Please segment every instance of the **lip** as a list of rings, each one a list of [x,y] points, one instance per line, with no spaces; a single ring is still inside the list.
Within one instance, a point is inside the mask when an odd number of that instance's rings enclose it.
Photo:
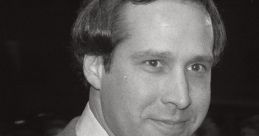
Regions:
[[[181,120],[177,121],[166,119],[150,119],[153,121],[159,123],[161,123],[168,126],[184,125],[186,122],[187,121],[183,121]]]
[[[180,133],[184,131],[186,127],[188,121],[186,120],[178,120],[162,119],[150,119],[151,121],[154,125],[155,126],[160,130],[165,131],[163,132],[167,132]]]

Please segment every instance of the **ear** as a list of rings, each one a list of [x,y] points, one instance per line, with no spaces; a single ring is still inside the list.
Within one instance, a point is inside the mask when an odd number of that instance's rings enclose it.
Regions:
[[[98,90],[101,88],[101,82],[104,70],[103,64],[102,57],[94,56],[89,56],[85,55],[83,61],[83,71],[84,75],[87,80],[92,86],[93,87]]]

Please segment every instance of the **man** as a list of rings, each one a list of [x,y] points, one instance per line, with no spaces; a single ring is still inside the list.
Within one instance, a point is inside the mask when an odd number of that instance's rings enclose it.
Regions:
[[[66,136],[188,136],[192,135],[202,122],[207,112],[210,101],[210,91],[211,69],[217,60],[222,50],[225,36],[223,25],[217,10],[214,4],[211,0],[92,0],[88,5],[82,8],[73,29],[73,34],[75,53],[83,70],[84,75],[90,87],[90,94],[89,101],[82,115],[71,122],[61,135]]]

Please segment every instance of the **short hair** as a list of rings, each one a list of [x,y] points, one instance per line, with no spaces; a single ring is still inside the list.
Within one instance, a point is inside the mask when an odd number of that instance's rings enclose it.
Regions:
[[[103,57],[103,62],[105,69],[105,71],[109,71],[112,59],[113,53],[116,47],[121,40],[126,37],[122,30],[120,23],[123,22],[119,20],[123,19],[120,17],[122,9],[125,4],[130,2],[133,4],[147,4],[157,0],[91,0],[89,3],[84,3],[79,11],[79,14],[77,18],[73,27],[72,34],[74,54],[77,59],[79,63],[80,68],[82,68],[83,60],[84,55],[90,55],[99,56]],[[224,27],[223,22],[217,9],[213,1],[211,0],[188,0],[192,2],[197,3],[203,7],[209,15],[212,21],[214,40],[212,52],[213,54],[214,62],[217,62],[221,53],[223,50],[226,37],[225,31]]]

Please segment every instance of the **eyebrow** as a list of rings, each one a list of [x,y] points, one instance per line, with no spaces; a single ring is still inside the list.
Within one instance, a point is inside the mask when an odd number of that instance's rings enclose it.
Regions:
[[[160,51],[162,52],[158,51],[148,50],[146,51],[140,51],[135,53],[130,56],[130,58],[132,58],[134,60],[141,59],[139,58],[151,57],[165,59],[174,58],[172,53],[168,51]],[[211,55],[198,55],[190,59],[191,62],[206,62],[210,64],[213,64],[214,62],[214,57]]]
[[[172,54],[170,52],[166,51],[160,51],[162,52],[158,51],[148,50],[146,51],[140,51],[135,53],[130,56],[133,60],[139,59],[140,58],[151,57],[164,59],[168,58],[172,58]]]
[[[213,64],[215,60],[214,59],[211,55],[200,55],[196,56],[190,60],[193,62],[206,62],[210,64]]]

